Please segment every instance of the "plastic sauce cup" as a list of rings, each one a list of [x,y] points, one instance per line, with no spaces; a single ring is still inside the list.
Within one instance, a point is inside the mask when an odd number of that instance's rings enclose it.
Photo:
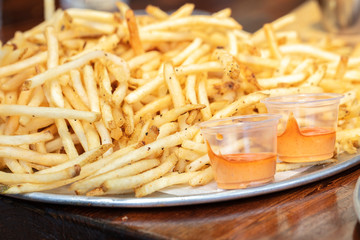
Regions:
[[[335,146],[339,104],[343,95],[334,93],[317,93],[315,94],[300,94],[267,98],[261,101],[265,104],[269,113],[278,114],[282,115],[278,128],[278,146],[277,151],[280,160],[286,162],[310,162],[319,161],[331,158],[333,155]]]
[[[276,151],[277,139],[277,129],[278,121],[281,117],[280,115],[268,114],[260,114],[258,115],[248,115],[209,121],[204,122],[199,124],[200,129],[207,144],[210,162],[214,172],[215,179],[219,188],[230,189],[245,188],[250,185],[256,185],[268,182],[273,180],[276,169],[276,161],[277,155]]]

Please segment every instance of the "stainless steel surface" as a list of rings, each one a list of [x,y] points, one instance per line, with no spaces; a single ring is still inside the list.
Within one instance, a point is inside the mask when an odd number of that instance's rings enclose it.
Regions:
[[[161,193],[157,193],[148,197],[140,198],[136,198],[132,195],[118,195],[102,197],[96,197],[76,196],[64,189],[59,189],[44,193],[34,193],[11,195],[7,195],[16,198],[39,202],[83,206],[114,207],[137,207],[135,208],[152,207],[179,206],[218,202],[251,197],[277,192],[293,188],[317,181],[334,175],[355,166],[360,163],[360,155],[345,155],[340,156],[337,163],[325,165],[314,166],[286,180],[275,182],[262,186],[244,189],[224,191],[215,193],[181,196],[177,196]]]
[[[318,0],[319,6],[322,13],[322,18],[324,27],[329,31],[335,33],[345,34],[358,33],[360,32],[360,0]]]

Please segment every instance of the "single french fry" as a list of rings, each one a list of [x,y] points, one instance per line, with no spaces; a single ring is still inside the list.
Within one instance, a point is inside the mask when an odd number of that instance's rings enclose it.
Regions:
[[[197,159],[203,155],[203,153],[201,153],[188,149],[180,147],[180,148],[177,149],[176,154],[177,155],[179,159],[183,159],[189,161],[193,161]]]
[[[300,72],[305,72],[308,70],[306,69],[311,69],[313,65],[314,64],[313,59],[306,59],[304,60],[297,66],[296,67],[292,72],[293,74],[302,73]]]
[[[94,68],[95,70],[95,75],[98,80],[99,88],[99,94],[109,102],[112,96],[112,91],[111,82],[108,71],[107,70],[103,64],[99,61],[97,61]]]
[[[178,131],[179,128],[178,123],[174,122],[170,122],[168,123],[162,124],[159,129],[159,136],[158,134],[157,139],[160,139],[174,133]]]
[[[341,57],[338,64],[334,78],[340,80],[342,80],[346,72],[347,67],[349,59],[348,57],[342,56]]]
[[[145,63],[148,62],[153,59],[159,57],[159,55],[160,55],[158,51],[151,51],[144,53],[133,58],[128,61],[128,63],[130,70],[132,70],[136,68],[138,68]]]
[[[237,23],[237,22],[230,18],[226,18],[220,19],[210,17],[212,16],[207,16],[203,15],[205,16],[191,16],[170,20],[172,21],[167,21],[151,24],[148,25],[141,28],[140,30],[143,31],[165,30],[172,29],[177,29],[181,27],[197,26],[198,28],[199,26],[206,27],[221,27],[231,29],[241,29],[241,25]]]
[[[142,86],[133,91],[126,96],[124,100],[128,103],[130,104],[140,100],[143,97],[151,93],[157,89],[158,89],[160,85],[164,83],[164,79],[163,76],[160,75],[155,78]]]
[[[212,116],[209,103],[208,96],[206,89],[205,83],[206,79],[206,76],[202,75],[201,74],[198,85],[198,90],[197,94],[199,103],[205,105],[205,108],[204,108],[200,110],[204,121],[209,120]]]
[[[53,79],[61,75],[70,71],[71,70],[81,67],[90,61],[97,58],[103,57],[105,56],[105,52],[101,51],[97,50],[99,51],[93,51],[86,54],[72,61],[65,63],[54,68],[48,70],[29,79],[24,82],[23,86],[24,90],[30,89],[40,85],[51,79]],[[42,57],[46,59],[48,53],[44,53]],[[1,72],[1,67],[0,69],[0,74]],[[33,59],[31,63],[33,63]]]
[[[4,134],[9,135],[13,133],[18,129],[19,125],[19,116],[12,116],[8,118],[6,124],[5,122],[5,127]]]
[[[231,16],[231,12],[232,12],[231,8],[226,8],[224,9],[223,9],[219,11],[212,14],[213,17],[220,18],[226,18]]]
[[[67,126],[67,124],[65,120],[63,119],[56,119],[55,122],[55,124],[58,130],[58,133],[62,141],[66,154],[67,154],[69,159],[73,159],[77,157],[78,155],[78,153],[74,143],[72,140],[71,135]]]
[[[155,113],[159,111],[162,109],[169,107],[171,103],[171,99],[170,95],[166,95],[166,96],[159,98],[148,104],[144,106],[136,112],[134,116],[134,120],[135,124],[139,122],[141,118],[142,118],[147,115],[152,115],[150,116],[157,114]]]
[[[238,111],[242,108],[244,108],[254,103],[258,102],[262,99],[268,96],[269,95],[260,92],[256,92],[251,94],[240,97],[238,100],[234,101],[234,102],[223,109],[219,111],[215,114],[213,115],[212,119],[216,119],[221,118],[228,117],[232,115]]]
[[[173,41],[175,42],[190,41],[197,37],[196,36],[190,32],[182,32],[164,31],[155,31],[151,32],[142,32],[138,33],[140,34],[141,41],[145,43],[150,42],[155,42],[155,43],[167,41]]]
[[[12,76],[6,81],[1,84],[0,88],[5,91],[10,91],[18,89],[24,82],[27,79],[34,75],[35,75],[35,69],[33,68],[29,68],[25,69],[13,76]]]
[[[112,110],[111,105],[104,101],[104,99],[100,99],[101,109],[102,119],[107,129],[111,130],[112,129],[116,128],[116,122],[114,119],[113,113]]]
[[[38,64],[45,62],[47,58],[47,52],[42,52],[33,56],[21,61],[19,61],[10,65],[0,67],[0,77],[2,77],[9,76],[24,70],[30,67],[32,67]]]
[[[169,17],[167,13],[162,10],[158,7],[151,5],[147,5],[147,7],[145,9],[146,12],[150,15],[160,20],[164,20],[168,18]]]
[[[115,33],[116,29],[116,27],[111,23],[99,22],[86,20],[86,19],[77,18],[73,18],[69,17],[71,18],[70,23],[71,24],[77,27],[84,28],[89,30],[93,32],[97,32],[103,34],[111,34]]]
[[[206,154],[201,157],[193,161],[186,166],[185,171],[189,171],[192,172],[200,170],[202,168],[207,165],[210,165],[210,160],[207,154]]]
[[[212,113],[218,112],[220,110],[226,107],[229,103],[229,101],[225,100],[220,100],[222,101],[218,101],[210,103],[210,108]]]
[[[186,3],[183,5],[174,12],[169,16],[169,19],[177,19],[185,17],[191,15],[195,7],[195,5],[191,3]]]
[[[108,23],[114,23],[115,19],[115,17],[113,13],[102,11],[95,10],[89,9],[71,8],[72,9],[67,9],[66,12],[73,18],[79,18],[88,20],[92,21]]]
[[[192,125],[197,118],[198,116],[198,110],[192,110],[188,115],[185,122],[186,122],[187,125]]]
[[[94,77],[94,73],[93,68],[89,65],[85,65],[83,71],[85,87],[88,96],[90,108],[92,112],[95,112],[100,113],[100,103],[99,96],[97,90],[96,81]]]
[[[132,134],[134,130],[135,125],[134,120],[134,115],[132,107],[128,104],[124,104],[123,106],[123,110],[125,115],[125,133],[128,135]]]
[[[196,90],[195,85],[196,87],[196,75],[188,75],[186,80],[186,84],[185,95],[187,100],[192,104],[197,104]]]
[[[181,173],[176,172],[173,174],[169,174],[150,182],[143,185],[135,189],[135,196],[138,197],[143,197],[160,190],[170,186],[172,186],[180,184],[184,184],[188,182],[193,177],[198,174],[197,172],[193,172]]]
[[[51,166],[56,165],[60,163],[62,163],[68,160],[68,158],[65,154],[45,153],[47,154],[35,152],[37,151],[28,150],[18,147],[4,146],[0,146],[0,156],[6,158],[17,159],[29,162],[40,164],[47,166]]]
[[[102,146],[103,145],[108,144],[112,144],[112,140],[109,132],[102,121],[98,121],[94,123],[94,124],[100,136]],[[110,148],[104,153],[104,156],[106,156],[112,153],[114,149]]]
[[[25,169],[21,166],[18,160],[4,157],[3,159],[2,157],[3,162],[12,173],[23,174],[27,173],[26,172]]]
[[[0,115],[5,116],[21,116],[44,117],[56,119],[62,119],[66,118],[71,119],[79,119],[88,121],[93,122],[97,120],[99,116],[97,113],[85,111],[81,111],[69,109],[65,109],[53,107],[35,107],[19,105],[14,105],[0,104]]]
[[[127,93],[128,86],[126,82],[121,82],[118,86],[113,93],[112,98],[112,100],[116,106],[120,106],[122,103]]]
[[[189,140],[185,140],[182,144],[181,146],[184,148],[196,151],[200,153],[207,153],[207,148],[205,144],[199,143]]]
[[[274,88],[282,84],[287,84],[289,85],[298,83],[303,81],[307,76],[307,74],[301,73],[297,74],[289,75],[285,75],[277,77],[260,79],[257,79],[257,81],[261,87],[265,89]]]
[[[117,127],[122,127],[125,122],[125,117],[124,119],[123,113],[121,109],[116,107],[113,107],[112,110],[113,117],[115,121]]]
[[[47,47],[48,51],[47,58],[47,68],[49,69],[58,66],[59,58],[59,52],[58,41],[56,36],[54,27],[50,26],[49,25],[46,29],[45,33],[47,41]]]
[[[187,65],[183,65],[175,68],[175,70],[176,74],[180,75],[184,75],[200,73],[207,72],[222,72],[223,70],[223,68],[221,64],[217,62],[207,62],[203,63]]]
[[[281,54],[278,48],[276,39],[274,31],[271,24],[265,24],[263,28],[264,28],[265,33],[267,40],[268,43],[273,57],[277,59],[281,59]]]
[[[38,152],[43,153],[47,153],[45,142],[41,141],[43,142],[38,142],[34,144],[35,146],[35,150]]]
[[[175,121],[180,116],[189,111],[201,109],[205,107],[205,105],[201,104],[197,104],[191,105],[193,104],[189,104],[181,107],[175,108],[168,111],[161,115],[158,115],[154,118],[153,125],[159,127],[164,124],[170,122]]]
[[[325,77],[327,66],[325,65],[321,65],[315,72],[315,73],[307,78],[300,86],[304,87],[309,86],[318,86],[320,81]]]
[[[288,14],[272,22],[271,23],[271,24],[274,30],[276,30],[280,29],[296,20],[296,18],[295,14]],[[261,28],[253,34],[251,38],[254,43],[260,43],[266,39],[264,31],[264,28]]]
[[[288,71],[289,72],[288,68],[289,69],[291,65],[291,58],[288,56],[286,56],[282,58],[281,57],[279,67],[277,68],[273,75],[273,77],[276,77],[286,75]]]
[[[55,10],[55,1],[53,0],[44,0],[44,18],[45,20],[49,20],[53,17]]]
[[[193,42],[186,47],[183,51],[172,59],[174,66],[178,66],[179,65],[187,58],[191,55],[193,51],[194,51],[200,47],[202,43],[202,39],[200,38],[195,38]]]
[[[89,111],[89,108],[85,105],[80,97],[72,88],[67,85],[67,86],[62,87],[62,92],[64,95],[66,99],[65,101],[64,99],[64,106],[66,106],[66,108],[71,108],[70,105],[75,109],[77,110],[84,111]]]
[[[33,144],[39,142],[48,141],[53,139],[55,137],[48,131],[42,131],[44,132],[40,132],[26,135],[0,135],[0,144],[3,145],[8,145],[17,146],[25,144]]]
[[[237,39],[236,35],[235,35],[234,31],[227,31],[228,45],[229,45],[228,50],[231,55],[236,56],[238,52]]]
[[[187,65],[193,64],[199,60],[202,57],[209,53],[210,49],[210,45],[208,44],[204,44],[199,48],[197,49],[190,55],[185,60],[182,65],[186,66]]]
[[[32,183],[41,183],[52,182],[74,177],[78,175],[81,169],[78,165],[76,165],[68,168],[62,171],[58,172],[54,172],[50,174],[22,174],[10,173],[0,172],[0,182],[4,183],[5,184],[19,184],[23,182]]]
[[[168,62],[164,64],[164,78],[169,90],[175,108],[176,107],[180,107],[185,105],[185,98],[183,94],[182,93],[182,89],[176,75],[173,67],[171,63]]]
[[[45,94],[43,88],[40,86],[30,90],[32,93],[31,99],[29,100],[27,104],[23,104],[33,107],[37,107],[40,106],[43,102],[45,98]],[[29,116],[20,116],[19,120],[20,124],[24,126],[28,124],[31,119],[31,117]],[[24,92],[23,90],[22,92]],[[19,105],[21,105],[20,103]]]
[[[236,57],[239,61],[243,63],[252,65],[257,66],[264,67],[268,68],[273,69],[277,68],[279,65],[279,61],[276,59],[267,58],[255,56],[246,54],[238,53],[236,56]]]
[[[72,86],[75,91],[81,99],[84,104],[89,107],[89,102],[88,97],[86,93],[83,85],[81,79],[80,73],[79,71],[74,69],[70,71],[71,80]]]
[[[27,126],[19,126],[19,127],[16,132],[16,134],[20,135],[23,134],[28,134],[29,132],[33,132],[38,130],[49,126],[53,124],[54,124],[54,119],[46,118],[38,117],[40,118],[33,118],[30,122],[25,125]]]
[[[281,88],[277,88],[259,91],[259,94],[264,94],[270,97],[285,95],[295,94],[304,93],[319,93],[323,92],[323,89],[321,87],[313,86],[307,86],[303,87],[295,87]]]
[[[314,46],[302,44],[290,44],[288,45],[284,45],[279,47],[279,50],[281,54],[301,54],[307,56],[309,56],[333,62],[336,62],[340,60],[340,56],[337,54],[327,51],[318,48]]]
[[[210,166],[203,170],[201,171],[196,175],[189,180],[189,185],[192,186],[196,186],[205,185],[214,179],[214,176],[212,166]]]
[[[130,44],[135,53],[135,55],[139,55],[143,53],[144,51],[141,40],[140,40],[138,27],[136,22],[134,12],[130,9],[128,9],[125,14],[127,24],[130,35]]]
[[[85,134],[87,139],[88,147],[89,150],[96,148],[101,145],[100,142],[100,137],[98,133],[95,128],[93,123],[90,123],[86,121],[82,121],[82,124],[84,128]]]

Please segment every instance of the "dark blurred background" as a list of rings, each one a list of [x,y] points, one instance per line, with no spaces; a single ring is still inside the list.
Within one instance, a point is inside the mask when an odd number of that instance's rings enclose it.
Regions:
[[[232,10],[232,15],[243,27],[247,31],[253,32],[260,28],[264,23],[273,21],[289,12],[307,0],[199,0],[195,1],[175,0],[157,0],[153,1],[137,0],[130,0],[129,4],[132,9],[136,10],[143,9],[149,4],[157,6],[166,11],[170,11],[178,8],[186,2],[190,2],[194,3],[197,9],[212,12],[218,11],[229,6]],[[0,41],[5,42],[11,38],[16,30],[24,31],[40,23],[44,19],[43,14],[43,0],[0,0],[0,10],[2,10],[0,25],[1,29],[0,34]],[[56,6],[61,7],[60,0],[56,0]]]

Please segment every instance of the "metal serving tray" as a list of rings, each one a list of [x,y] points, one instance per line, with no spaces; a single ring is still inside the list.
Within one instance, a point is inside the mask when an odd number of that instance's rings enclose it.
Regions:
[[[235,190],[224,190],[208,193],[197,193],[193,190],[187,195],[176,195],[160,192],[141,198],[135,198],[133,194],[121,195],[113,195],[97,197],[78,196],[69,191],[67,187],[60,188],[49,191],[21,194],[5,195],[10,197],[38,202],[82,206],[111,207],[129,207],[134,208],[159,207],[180,206],[218,202],[251,197],[277,192],[293,188],[324,179],[351,168],[360,163],[360,154],[352,155],[344,154],[339,157],[337,162],[329,164],[309,167],[305,170],[298,173],[284,180],[275,180],[274,182],[261,186]],[[355,199],[358,215],[360,218],[359,188],[360,183],[358,181]]]

